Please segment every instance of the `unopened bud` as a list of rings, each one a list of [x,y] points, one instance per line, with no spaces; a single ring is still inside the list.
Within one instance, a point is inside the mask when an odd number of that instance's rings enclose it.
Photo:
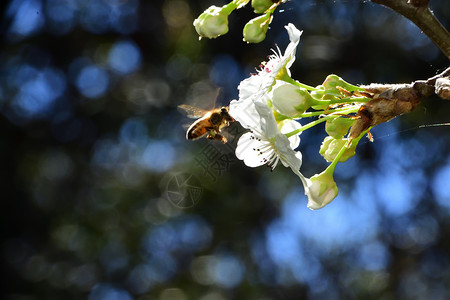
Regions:
[[[248,43],[258,43],[264,40],[266,36],[267,31],[272,18],[273,17],[269,14],[264,14],[249,21],[245,26],[243,30],[244,41]]]
[[[207,9],[196,19],[195,19],[193,24],[196,30],[200,37],[215,38],[224,34],[228,33],[228,15],[232,12],[228,10],[227,11],[226,6],[222,7],[217,7],[213,5]]]
[[[346,138],[339,138],[337,139],[330,136],[327,136],[322,143],[319,152],[324,158],[326,161],[331,162],[334,160],[342,148],[343,147],[347,147],[348,139]],[[355,151],[356,149],[357,143],[352,143],[344,152],[340,158],[338,162],[344,162],[355,155]]]
[[[338,194],[338,189],[336,184],[333,178],[333,174],[328,169],[323,172],[315,175],[309,179],[309,184],[308,189],[306,193],[308,197],[308,202],[307,207],[313,210],[321,208],[328,204],[335,199]]]
[[[254,8],[254,12],[258,14],[261,14],[267,11],[273,4],[272,0],[252,0],[251,3],[252,7]]]
[[[349,129],[355,121],[354,119],[341,117],[337,117],[332,119],[327,120],[325,125],[325,129],[328,134],[329,135],[334,138],[341,138],[345,136],[348,132]]]
[[[269,95],[272,100],[273,105],[276,111],[277,111],[281,114],[289,117],[293,117],[303,113],[310,107],[311,100],[311,96],[307,90],[281,80],[276,80],[276,82],[272,89],[271,93]]]
[[[339,96],[341,95],[341,91],[337,88],[338,86],[348,91],[348,92],[357,91],[363,91],[363,89],[357,86],[348,83],[338,76],[336,75],[332,74],[328,76],[327,77],[323,83],[323,85],[327,93],[331,94],[335,96]]]

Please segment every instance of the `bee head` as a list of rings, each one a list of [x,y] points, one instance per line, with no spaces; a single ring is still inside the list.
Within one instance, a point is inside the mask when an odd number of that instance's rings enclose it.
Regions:
[[[229,111],[228,107],[224,106],[222,107],[221,108],[221,112],[222,116],[224,116],[226,120],[230,122],[234,122],[234,119],[229,115]]]

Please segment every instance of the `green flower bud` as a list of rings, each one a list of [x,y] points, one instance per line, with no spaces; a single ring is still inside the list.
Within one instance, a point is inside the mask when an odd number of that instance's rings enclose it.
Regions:
[[[328,134],[334,138],[341,138],[345,136],[348,132],[349,128],[351,127],[355,120],[350,118],[338,117],[335,118],[327,120],[325,125],[325,129]]]
[[[272,0],[252,0],[251,3],[252,7],[254,8],[254,12],[258,14],[261,14],[267,11],[273,4]]]
[[[346,147],[348,140],[347,138],[339,138],[337,139],[330,136],[327,136],[322,143],[319,152],[322,155],[326,161],[331,162],[335,159],[337,155],[342,148],[342,147]],[[346,149],[340,158],[338,162],[344,162],[355,155],[355,151],[356,149],[357,143],[352,143],[350,147]]]
[[[340,97],[341,95],[341,91],[336,87],[338,86],[350,92],[355,91],[363,91],[363,89],[357,86],[348,83],[338,76],[333,74],[332,74],[328,76],[327,77],[323,83],[323,87],[324,86],[327,93],[332,95],[335,96]]]
[[[308,187],[307,196],[308,194],[308,202],[307,207],[314,210],[319,209],[330,203],[331,201],[335,199],[338,194],[338,189],[336,184],[333,178],[333,174],[332,170],[327,169],[319,174],[315,175],[309,179],[310,183]]]
[[[316,86],[316,90],[317,88],[318,90],[311,91],[310,95],[315,99],[320,101],[314,101],[316,103],[320,102],[321,99],[322,100],[333,100],[338,98],[336,97],[334,97],[328,94],[323,85],[318,85],[320,86]],[[324,103],[326,104],[316,104],[311,106],[313,109],[318,110],[325,110],[329,107],[329,103]]]
[[[272,16],[269,14],[264,14],[249,21],[245,26],[243,30],[244,41],[248,43],[258,43],[264,40],[265,39],[267,30],[272,19]]]
[[[312,97],[306,89],[300,88],[290,83],[284,82],[286,81],[276,80],[275,84],[272,88],[272,90],[269,95],[272,101],[274,107],[276,111],[285,116],[292,117],[296,116],[305,112],[310,106],[311,101]]]
[[[226,6],[221,7],[217,7],[213,5],[204,11],[198,18],[194,20],[193,24],[196,30],[200,37],[215,38],[228,32],[228,16],[232,10],[226,9]]]

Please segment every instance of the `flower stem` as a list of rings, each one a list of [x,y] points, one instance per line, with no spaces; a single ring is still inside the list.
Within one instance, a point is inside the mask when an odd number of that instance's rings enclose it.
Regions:
[[[223,6],[222,9],[227,15],[232,14],[230,13],[241,5],[242,0],[235,0]],[[248,2],[249,1],[245,1],[243,2]],[[245,5],[247,3],[243,4]]]
[[[320,89],[304,84],[299,82],[295,80],[288,76],[284,77],[283,80],[287,82],[297,86],[305,89],[311,91],[319,90]]]
[[[346,144],[342,147],[336,156],[333,161],[327,168],[325,171],[326,172],[331,172],[331,174],[334,173],[335,168],[341,157],[347,149],[351,148],[351,145],[355,143],[359,143],[360,139],[371,129],[369,128],[360,134],[357,138],[353,139],[348,138],[348,140]]]
[[[328,116],[321,118],[317,120],[311,122],[305,125],[304,125],[300,128],[289,133],[285,134],[287,138],[291,137],[292,136],[310,128],[327,120],[331,118],[331,116]]]
[[[343,108],[328,110],[323,111],[307,112],[300,114],[295,117],[297,119],[311,117],[322,115],[331,115],[340,114],[344,115],[352,113],[356,113],[359,109],[359,107],[354,107],[352,108]]]
[[[337,99],[325,100],[313,99],[313,106],[329,105],[345,103],[366,103],[371,100],[371,98],[365,97],[348,97],[346,98]]]

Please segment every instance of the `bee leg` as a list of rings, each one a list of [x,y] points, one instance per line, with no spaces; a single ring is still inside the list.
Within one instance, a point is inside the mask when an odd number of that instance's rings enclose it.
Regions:
[[[373,136],[369,130],[367,133],[368,138],[370,142],[373,142]]]
[[[207,135],[207,138],[213,140],[218,140],[225,144],[226,142],[227,144],[227,139],[223,136],[220,134],[216,134],[218,133],[212,134],[211,133]]]
[[[219,134],[216,134],[215,139],[219,140],[224,144],[228,143],[227,142],[227,139],[223,136]]]

